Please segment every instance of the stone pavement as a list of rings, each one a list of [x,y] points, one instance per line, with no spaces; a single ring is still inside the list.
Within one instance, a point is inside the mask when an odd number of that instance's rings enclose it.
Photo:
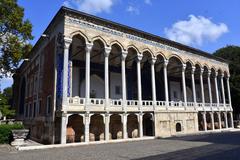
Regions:
[[[150,140],[130,142],[126,142],[109,144],[89,145],[73,147],[59,148],[42,150],[22,151],[18,151],[12,148],[7,145],[0,147],[0,160],[17,160],[21,159],[28,160],[124,160],[128,159],[139,160],[169,160],[173,159],[180,160],[190,160],[194,159],[199,160],[209,160],[213,159],[220,160],[220,159],[227,160],[240,160],[240,132],[227,132],[223,133],[218,133],[203,135],[199,135],[179,137],[175,137],[164,139]]]

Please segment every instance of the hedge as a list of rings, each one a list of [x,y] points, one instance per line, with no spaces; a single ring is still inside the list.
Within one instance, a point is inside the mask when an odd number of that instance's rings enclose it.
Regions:
[[[10,143],[12,139],[12,134],[11,130],[14,129],[22,129],[24,128],[22,124],[1,124],[0,127],[0,144],[3,144]]]

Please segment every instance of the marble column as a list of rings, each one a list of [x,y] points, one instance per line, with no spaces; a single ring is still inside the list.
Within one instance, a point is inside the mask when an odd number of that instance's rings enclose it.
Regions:
[[[141,84],[142,86],[141,81],[141,62],[143,55],[142,54],[138,54],[137,57],[137,76],[138,84],[137,82],[138,86],[138,96],[139,110],[142,110],[142,107],[141,109],[142,105],[142,89]]]
[[[214,114],[215,113],[211,112],[210,113],[211,118],[212,130],[215,130],[215,127],[214,122],[215,124],[214,119]]]
[[[169,100],[168,85],[168,81],[167,70],[167,66],[169,61],[168,60],[164,60],[164,66],[163,70],[164,72],[164,80],[165,94],[166,107],[170,106],[169,105]]]
[[[125,113],[124,113],[121,115],[123,127],[123,139],[127,139],[128,138],[127,127],[127,116],[129,116]]]
[[[215,72],[215,78],[214,76],[215,86],[216,97],[217,103],[218,108],[219,106],[219,97],[218,88],[218,84],[217,80],[218,72]]]
[[[64,45],[63,62],[63,86],[62,95],[62,108],[61,125],[61,141],[60,139],[61,144],[65,144],[66,142],[66,131],[67,121],[66,112],[68,104],[67,96],[68,90],[68,70],[69,52],[69,47],[71,43],[72,40],[69,38],[65,37],[64,40]]]
[[[127,103],[126,94],[127,90],[126,92],[126,71],[125,62],[127,55],[127,51],[122,51],[121,60],[121,65],[122,81],[122,100],[123,100],[122,105],[124,112],[126,109]]]
[[[233,114],[231,111],[230,113],[231,124],[231,128],[235,128],[234,127]]]
[[[86,64],[85,68],[86,66],[85,70],[86,68],[85,73],[85,100],[86,98],[85,103],[85,110],[88,110],[88,107],[87,107],[90,102],[90,53],[92,49],[93,45],[92,43],[86,43],[86,61],[85,59],[86,63]]]
[[[220,112],[216,113],[218,114],[219,125],[219,129],[222,129],[221,120],[221,113]]]
[[[143,136],[143,114],[141,113],[139,113],[138,116],[139,130],[139,137],[142,138]]]
[[[206,112],[203,112],[202,115],[203,115],[204,127],[204,131],[207,131],[207,125],[206,116]]]
[[[211,70],[209,70],[208,73],[208,88],[209,94],[210,106],[212,106],[212,96],[211,83]]]
[[[226,129],[228,128],[228,123],[227,112],[224,112],[225,125]]]
[[[203,78],[203,74],[204,70],[202,67],[200,73],[200,77],[201,91],[202,100],[203,106],[205,104],[205,100],[204,89]]]
[[[108,110],[109,102],[109,55],[111,51],[111,47],[105,47],[104,57],[105,57],[104,69],[105,77],[105,110]]]
[[[109,126],[110,120],[110,116],[107,112],[105,115],[105,140],[108,141],[109,141]]]
[[[192,68],[191,76],[192,80],[192,86],[193,98],[194,106],[197,107],[196,104],[197,106],[196,102],[197,104],[196,97],[196,92],[195,81],[195,76],[194,78],[195,69],[197,68],[193,67]]]
[[[227,88],[228,94],[229,104],[230,108],[232,106],[231,103],[231,95],[229,81],[230,75],[228,75],[227,80]]]
[[[67,117],[65,113],[62,113],[61,120],[61,136],[60,143],[62,144],[66,144],[66,138],[67,124]]]
[[[65,37],[64,40],[64,45],[63,62],[63,81],[62,88],[63,86],[62,97],[62,110],[65,110],[68,104],[67,100],[68,88],[68,70],[69,54],[69,47],[72,41],[70,38]]]
[[[153,59],[152,57],[151,64],[151,73],[152,87],[152,95],[153,105],[155,109],[156,101],[156,89],[155,74],[155,66],[154,66],[157,59],[154,57]]]
[[[226,104],[225,97],[225,92],[223,78],[224,78],[224,74],[222,74],[221,77],[221,83],[222,95],[224,107],[226,107],[225,104]]]
[[[84,134],[85,142],[89,142],[89,134],[90,120],[91,117],[90,114],[85,114],[85,121],[84,125],[85,129],[84,130]]]
[[[186,64],[183,64],[182,69],[182,80],[183,90],[184,102],[184,106],[187,107],[187,99],[186,86],[185,74]]]

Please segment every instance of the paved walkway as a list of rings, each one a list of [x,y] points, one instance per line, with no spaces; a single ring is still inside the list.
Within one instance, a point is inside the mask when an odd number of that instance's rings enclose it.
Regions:
[[[0,147],[0,160],[17,160],[21,159],[28,160],[124,160],[128,159],[137,160],[169,160],[173,159],[178,160],[190,160],[194,159],[199,160],[209,160],[213,159],[220,160],[220,159],[227,160],[240,160],[240,132],[227,132],[223,133],[219,133],[204,135],[193,136],[177,137],[170,138],[166,139],[150,140],[118,143],[108,144],[92,145],[73,147],[59,148],[42,150],[22,151],[18,151],[6,145]]]

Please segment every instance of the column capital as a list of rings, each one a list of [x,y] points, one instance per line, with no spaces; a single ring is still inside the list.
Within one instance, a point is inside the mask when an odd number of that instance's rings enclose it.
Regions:
[[[224,73],[222,73],[221,76],[221,78],[224,78]]]
[[[127,56],[128,52],[126,51],[122,51],[121,58],[123,60],[125,60]]]
[[[169,62],[169,60],[165,59],[164,62],[164,67],[166,68]]]
[[[191,69],[192,73],[193,75],[196,69],[196,67],[194,66],[192,66],[192,71]]]
[[[208,76],[209,78],[212,72],[210,71],[212,70],[208,70]]]
[[[137,54],[137,60],[140,61],[142,60],[143,56],[142,54]]]
[[[68,37],[64,37],[64,48],[67,49],[68,49],[72,41],[72,39]]]
[[[104,56],[107,57],[108,57],[111,51],[111,47],[105,47]]]
[[[85,47],[86,51],[86,52],[90,52],[93,46],[93,43],[86,43],[86,49]]]
[[[182,65],[182,71],[185,71],[186,67],[186,64],[184,62]]]
[[[204,68],[200,68],[200,75],[202,75],[204,71]]]
[[[152,65],[154,65],[157,59],[156,57],[152,57],[151,62]]]

